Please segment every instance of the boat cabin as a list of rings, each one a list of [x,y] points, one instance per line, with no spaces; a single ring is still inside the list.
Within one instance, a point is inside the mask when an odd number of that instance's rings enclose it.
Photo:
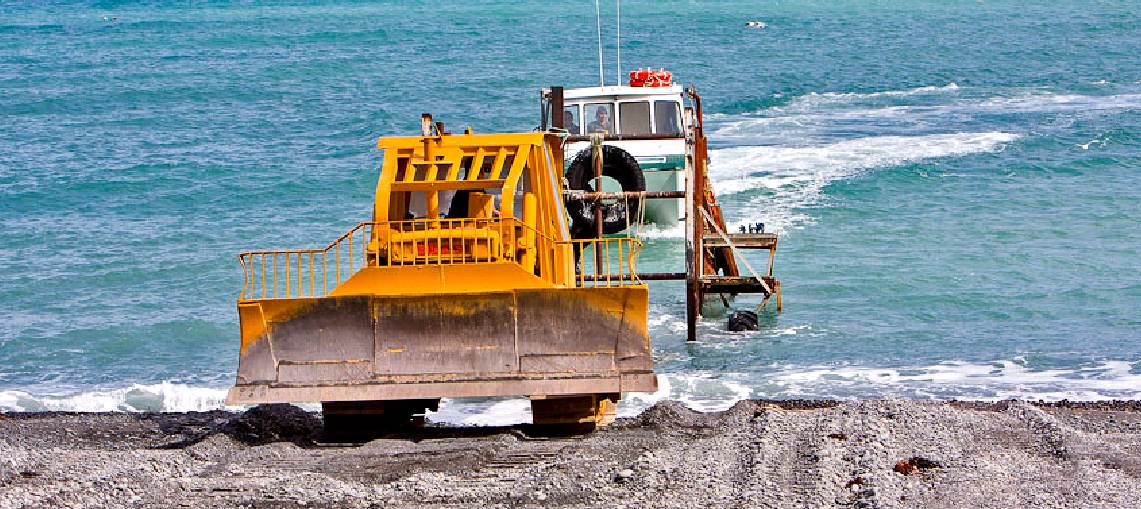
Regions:
[[[682,88],[676,84],[666,87],[651,88],[647,87],[613,86],[570,89],[565,92],[564,115],[564,127],[571,135],[584,135],[596,132],[629,135],[646,135],[650,134],[683,136],[681,119],[682,105]]]
[[[573,163],[590,150],[590,143],[580,137],[598,133],[607,134],[605,144],[626,153],[618,158],[636,161],[613,170],[619,173],[617,181],[611,179],[611,164],[607,163],[600,191],[658,191],[667,192],[683,190],[686,148],[684,115],[683,87],[669,83],[669,71],[639,70],[631,72],[630,85],[575,88],[565,90],[562,124],[571,136],[578,136],[579,140],[568,143],[566,150],[568,171],[574,173]],[[681,200],[659,200],[640,204],[638,210],[626,212],[626,217],[647,223],[654,223],[668,228],[677,226],[684,217]],[[624,180],[628,183],[635,180],[643,181],[644,185],[631,188],[618,182]],[[629,173],[638,173],[640,177],[628,178]],[[570,178],[572,184],[581,179]]]

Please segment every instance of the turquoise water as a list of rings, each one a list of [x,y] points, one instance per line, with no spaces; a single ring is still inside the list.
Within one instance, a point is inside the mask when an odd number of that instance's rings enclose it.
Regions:
[[[740,397],[1141,398],[1141,20],[1134,2],[861,2],[665,3],[623,1],[623,67],[667,67],[681,82],[697,84],[705,99],[715,185],[732,222],[763,221],[783,235],[776,268],[784,284],[785,313],[763,316],[759,332],[726,333],[720,321],[703,322],[701,342],[684,344],[683,294],[673,283],[654,283],[651,292],[651,326],[663,391],[632,399],[629,412],[663,396],[681,399],[698,408],[720,408]],[[237,322],[234,303],[242,278],[235,254],[244,249],[321,246],[367,216],[378,163],[375,137],[417,131],[420,112],[482,132],[531,129],[537,122],[539,87],[597,85],[593,4],[536,2],[436,4],[322,2],[261,6],[175,2],[3,3],[0,41],[0,409],[186,409],[216,407],[236,368]],[[649,230],[642,270],[669,270],[681,263],[680,230]],[[608,81],[616,80],[612,5],[603,9]],[[756,18],[769,24],[765,29],[745,29]]]

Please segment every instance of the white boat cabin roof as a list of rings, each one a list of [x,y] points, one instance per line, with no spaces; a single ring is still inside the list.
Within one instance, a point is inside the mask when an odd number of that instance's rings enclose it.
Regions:
[[[681,85],[672,85],[663,87],[642,87],[620,86],[589,87],[566,89],[564,93],[564,100],[578,102],[583,100],[598,99],[611,99],[658,98],[671,98],[680,100],[683,89]]]

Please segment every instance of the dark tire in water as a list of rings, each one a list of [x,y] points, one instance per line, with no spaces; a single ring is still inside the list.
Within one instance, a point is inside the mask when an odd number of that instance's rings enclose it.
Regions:
[[[756,330],[758,327],[758,316],[755,312],[743,310],[733,312],[728,316],[727,327],[728,331],[743,331]]]
[[[622,232],[639,217],[641,199],[628,200],[605,200],[601,202],[572,200],[567,201],[567,210],[572,220],[571,231],[573,238],[594,238],[597,233],[595,207],[602,206],[603,232],[609,234]],[[643,172],[634,157],[621,148],[609,145],[602,145],[603,167],[602,176],[616,180],[621,186],[623,191],[645,191],[645,182]],[[566,174],[570,190],[594,191],[594,172],[592,158],[592,151],[588,148],[577,153]]]

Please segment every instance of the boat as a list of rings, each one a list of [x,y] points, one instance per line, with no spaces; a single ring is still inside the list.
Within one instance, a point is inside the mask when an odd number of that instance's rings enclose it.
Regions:
[[[672,73],[663,69],[640,69],[629,72],[629,84],[565,89],[562,125],[572,137],[566,148],[566,167],[571,189],[613,191],[683,192],[685,187],[686,144],[683,114],[685,104],[683,87],[672,82]],[[652,200],[642,203],[634,202],[627,209],[607,213],[607,233],[620,231],[618,227],[640,223],[655,224],[665,228],[678,227],[685,216],[681,200]],[[587,138],[593,134],[611,135],[602,145],[609,147],[603,155],[606,164],[600,189],[594,189],[589,168],[590,142]],[[634,177],[639,172],[642,178]]]
[[[720,317],[730,312],[737,294],[760,293],[765,296],[757,308],[764,308],[774,296],[778,313],[782,307],[779,282],[773,275],[777,235],[764,232],[763,223],[756,222],[738,232],[729,232],[708,178],[708,150],[703,128],[701,99],[694,86],[687,89],[673,83],[670,70],[641,68],[630,72],[628,85],[545,90],[541,128],[567,132],[565,176],[571,195],[567,204],[574,237],[602,237],[611,233],[637,237],[642,230],[637,225],[652,223],[671,229],[682,223],[686,246],[686,272],[642,274],[644,280],[687,280],[688,340],[696,340],[695,326],[699,316]],[[756,271],[739,251],[747,249],[768,250],[768,270]]]
[[[782,309],[780,283],[773,275],[777,235],[765,232],[762,221],[752,222],[735,233],[728,230],[708,177],[708,148],[703,127],[701,99],[694,86],[684,88],[673,83],[673,74],[663,68],[640,68],[629,72],[627,84],[607,86],[604,71],[601,16],[596,2],[599,86],[575,88],[553,87],[542,91],[540,129],[566,132],[565,179],[568,187],[567,206],[573,238],[587,238],[618,234],[635,237],[645,234],[640,225],[655,224],[670,232],[681,223],[685,240],[685,271],[642,274],[644,280],[686,280],[687,340],[696,341],[696,326],[701,315],[721,317],[731,312],[736,296],[743,293],[764,294],[757,310],[763,310],[774,296],[777,313]],[[767,270],[756,271],[740,251],[748,249],[768,250]],[[616,1],[616,67],[621,70],[621,3]],[[757,21],[748,25],[763,28],[765,23]]]

